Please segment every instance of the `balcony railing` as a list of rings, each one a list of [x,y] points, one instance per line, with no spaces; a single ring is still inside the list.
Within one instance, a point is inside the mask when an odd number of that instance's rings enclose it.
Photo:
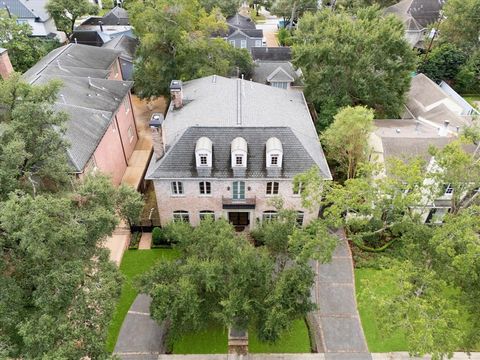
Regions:
[[[233,199],[232,197],[228,197],[222,196],[222,199],[223,209],[254,209],[256,204],[256,197],[247,198],[243,199]]]

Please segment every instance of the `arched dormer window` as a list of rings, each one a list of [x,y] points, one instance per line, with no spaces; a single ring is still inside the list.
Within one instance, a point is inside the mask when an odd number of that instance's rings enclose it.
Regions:
[[[232,168],[247,168],[247,143],[245,139],[241,137],[237,137],[232,141],[231,146],[231,160]]]
[[[195,149],[196,167],[199,168],[212,168],[212,141],[206,137],[202,137],[197,140]]]
[[[283,159],[283,148],[282,144],[279,139],[275,137],[272,137],[267,140],[266,147],[266,168],[281,168]]]

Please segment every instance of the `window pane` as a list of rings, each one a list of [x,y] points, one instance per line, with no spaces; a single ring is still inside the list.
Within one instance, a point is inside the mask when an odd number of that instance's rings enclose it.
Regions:
[[[236,158],[236,165],[242,165],[243,161],[242,162],[243,158],[244,157],[238,156]]]
[[[272,190],[272,182],[267,182],[266,192],[267,194],[271,194]]]
[[[298,225],[301,226],[303,225],[304,217],[304,213],[302,211],[298,211],[297,213],[297,217],[296,220]]]
[[[207,194],[211,194],[211,183],[209,182],[205,182],[205,193]]]
[[[177,182],[178,192],[178,194],[183,194],[183,183],[181,182]]]
[[[279,187],[279,183],[278,182],[274,182],[273,185],[273,194],[278,194]]]

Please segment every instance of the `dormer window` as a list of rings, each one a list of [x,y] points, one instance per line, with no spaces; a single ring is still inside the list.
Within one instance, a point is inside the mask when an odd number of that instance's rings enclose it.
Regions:
[[[206,137],[202,137],[197,140],[195,149],[196,167],[199,168],[212,168],[212,141]]]
[[[272,137],[267,140],[266,147],[266,165],[267,169],[270,168],[282,168],[283,152],[283,148],[282,144],[278,138]]]
[[[247,164],[247,143],[245,139],[241,137],[237,137],[232,141],[231,146],[231,158],[232,168],[246,168]]]

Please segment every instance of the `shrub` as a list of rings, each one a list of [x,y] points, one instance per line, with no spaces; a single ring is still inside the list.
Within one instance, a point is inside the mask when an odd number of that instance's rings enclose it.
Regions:
[[[152,241],[153,245],[157,246],[162,244],[166,242],[163,231],[159,227],[155,227],[152,232]]]
[[[129,249],[131,250],[135,250],[138,249],[141,236],[141,233],[139,232],[136,232],[132,233],[129,245]]]

